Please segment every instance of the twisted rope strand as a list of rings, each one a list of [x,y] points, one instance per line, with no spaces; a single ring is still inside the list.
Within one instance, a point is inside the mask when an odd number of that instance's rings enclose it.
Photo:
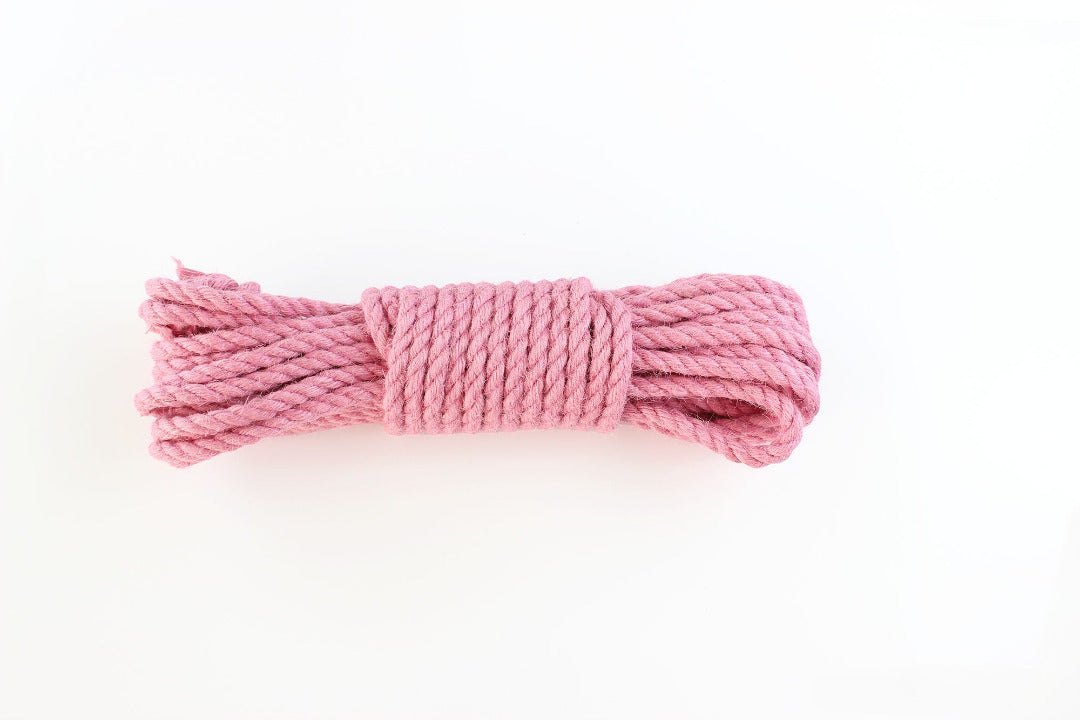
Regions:
[[[699,444],[755,468],[787,458],[818,411],[820,363],[798,294],[777,282],[755,276],[701,275],[657,287],[637,286],[597,292],[586,279],[512,283],[368,289],[356,306],[266,294],[254,283],[240,284],[224,275],[202,273],[178,266],[178,279],[150,279],[140,314],[160,337],[152,349],[154,385],[135,395],[137,411],[153,417],[151,455],[181,468],[270,436],[308,432],[344,425],[381,422],[390,433],[448,433],[559,427],[611,431],[622,421]]]

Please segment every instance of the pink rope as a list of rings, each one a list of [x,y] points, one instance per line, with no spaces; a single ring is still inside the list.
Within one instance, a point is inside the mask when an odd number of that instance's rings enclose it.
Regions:
[[[622,421],[701,444],[733,460],[757,467],[787,459],[818,409],[819,355],[813,346],[800,297],[783,285],[754,276],[703,275],[660,286],[598,291],[585,279],[514,283],[368,289],[356,306],[264,294],[256,283],[239,284],[225,275],[201,273],[178,265],[178,279],[150,279],[140,314],[161,337],[152,348],[154,384],[136,395],[138,412],[153,416],[151,455],[181,468],[270,436],[300,433],[349,424],[382,422],[390,433],[449,433],[560,427],[611,431]]]

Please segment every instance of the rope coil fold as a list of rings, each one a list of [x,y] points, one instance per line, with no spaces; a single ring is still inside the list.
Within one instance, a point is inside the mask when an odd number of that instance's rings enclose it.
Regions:
[[[148,280],[140,315],[161,338],[152,346],[154,384],[134,398],[139,413],[153,417],[151,455],[181,468],[268,437],[361,423],[382,423],[390,434],[474,432],[558,427],[611,432],[621,421],[701,444],[738,462],[757,467],[787,459],[818,410],[819,355],[812,344],[801,299],[792,289],[755,276],[701,275],[657,287],[635,286],[599,292],[585,279],[513,283],[367,289],[355,306],[265,294],[256,283],[241,284],[224,275],[201,273],[178,265],[177,278]]]

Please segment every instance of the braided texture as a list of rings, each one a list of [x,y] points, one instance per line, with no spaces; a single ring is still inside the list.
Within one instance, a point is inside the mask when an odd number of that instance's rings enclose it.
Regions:
[[[256,283],[238,283],[224,275],[202,273],[180,266],[177,279],[150,279],[140,314],[161,338],[152,347],[154,385],[138,393],[134,403],[141,414],[153,416],[151,455],[181,468],[268,437],[361,423],[382,423],[390,433],[453,433],[560,427],[611,431],[622,421],[701,444],[733,460],[757,467],[787,459],[818,409],[819,355],[812,344],[801,299],[786,286],[754,276],[703,275],[656,287],[637,286],[597,292],[586,279],[514,283],[368,289],[355,306],[264,294]]]

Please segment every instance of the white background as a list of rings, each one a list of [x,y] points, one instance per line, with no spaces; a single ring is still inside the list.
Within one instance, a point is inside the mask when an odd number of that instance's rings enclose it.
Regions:
[[[1080,718],[1080,514],[1075,246],[1080,238],[1080,9],[1017,3],[715,3],[11,2],[0,19],[0,285],[3,293],[0,518],[0,718]],[[145,278],[172,273],[170,257],[281,293],[349,302],[371,285],[590,276],[597,287],[659,283],[701,272],[756,273],[789,283],[803,295],[824,363],[822,412],[789,462],[758,471],[733,464],[696,446],[626,427],[612,436],[568,432],[393,438],[370,426],[267,441],[180,472],[148,458],[149,422],[135,414],[131,396],[150,381],[149,337],[136,314]]]

